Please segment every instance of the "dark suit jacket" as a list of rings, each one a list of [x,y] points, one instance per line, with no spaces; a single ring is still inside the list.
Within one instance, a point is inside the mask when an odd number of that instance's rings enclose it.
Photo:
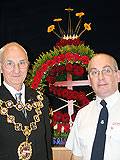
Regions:
[[[32,132],[29,138],[29,142],[32,142],[32,149],[33,151],[31,160],[50,160],[52,159],[51,144],[51,139],[50,126],[48,114],[48,100],[44,95],[44,102],[43,100],[44,106],[42,109],[42,114],[40,122],[36,124],[38,126],[37,130],[32,131]],[[21,131],[15,131],[14,126],[13,124],[8,124],[6,121],[6,116],[4,116],[0,115],[0,160],[18,160],[17,150],[19,145],[24,141],[25,141],[25,137]],[[33,108],[31,112],[27,111],[27,120],[24,116],[22,112],[18,111],[14,108],[10,108],[12,109],[9,109],[9,115],[14,115],[16,119],[16,122],[22,123],[24,125],[29,125],[29,123],[33,121],[34,110]],[[0,99],[5,100],[3,101],[12,100],[15,104],[16,102],[16,101],[11,94],[6,88],[3,84],[0,88]],[[36,98],[37,93],[30,88],[26,87],[25,92],[25,99],[27,104],[27,102],[29,103],[33,102]]]

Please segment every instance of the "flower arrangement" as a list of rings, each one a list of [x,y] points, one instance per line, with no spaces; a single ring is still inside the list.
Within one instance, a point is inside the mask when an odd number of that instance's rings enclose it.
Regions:
[[[89,99],[87,97],[85,92],[81,91],[72,90],[67,88],[63,86],[56,86],[56,82],[65,81],[67,80],[67,74],[70,74],[72,77],[72,81],[80,79],[86,74],[87,68],[89,61],[93,56],[94,52],[90,47],[85,45],[84,41],[81,41],[80,36],[86,31],[90,31],[91,29],[91,23],[84,23],[84,27],[82,31],[80,32],[81,19],[85,14],[82,12],[76,13],[76,17],[80,18],[79,19],[75,29],[73,33],[73,30],[71,24],[71,20],[70,15],[73,10],[74,9],[69,8],[64,10],[68,12],[68,31],[67,33],[61,28],[60,23],[62,20],[62,18],[58,18],[53,20],[57,24],[59,28],[60,34],[59,34],[54,30],[56,29],[55,25],[50,25],[47,30],[48,33],[53,33],[59,37],[61,39],[57,41],[57,42],[53,48],[53,50],[51,50],[45,53],[42,52],[39,57],[34,63],[32,66],[32,68],[29,72],[26,82],[26,84],[30,86],[34,89],[39,90],[46,91],[50,93],[55,95],[56,97],[60,97],[67,100],[75,100],[79,103],[80,108],[89,103]],[[75,113],[70,117],[68,113],[63,113],[59,111],[60,112],[52,112],[51,123],[51,127],[53,130],[53,144],[57,144],[64,143],[64,142],[60,140],[64,138],[66,139],[69,133],[70,129],[70,120],[71,118],[74,122]],[[57,141],[54,139],[58,137]]]
[[[84,71],[85,73],[85,68],[81,67],[79,64],[75,63],[71,64],[72,63],[68,63],[65,65],[54,65],[50,71],[49,72],[47,77],[46,78],[47,83],[49,86],[49,92],[53,94],[58,97],[60,97],[67,100],[75,100],[79,103],[79,107],[80,105],[81,107],[87,104],[88,104],[89,101],[84,92],[80,91],[79,92],[74,90],[71,90],[66,88],[62,88],[58,86],[55,86],[55,82],[62,81],[67,79],[67,73],[70,73],[73,77],[72,79],[74,80],[80,78],[82,75],[83,77]],[[71,53],[67,53],[67,54],[69,58],[69,60],[72,55]],[[87,58],[84,62],[85,64],[87,60],[88,62],[88,59]],[[75,59],[74,60],[75,62]]]
[[[95,52],[88,47],[90,46],[85,46],[83,43],[82,45],[78,45],[77,47],[73,45],[67,45],[63,47],[58,48],[60,49],[54,48],[53,52],[51,49],[49,52],[43,53],[40,55],[38,59],[36,59],[36,63],[35,61],[32,67],[32,70],[29,71],[29,74],[27,80],[27,84],[31,86],[34,89],[36,89],[40,87],[42,90],[47,85],[46,82],[46,78],[48,74],[52,68],[53,66],[58,65],[60,66],[61,65],[75,64],[75,63],[80,65],[86,68],[89,61],[93,55],[94,53]]]
[[[41,54],[37,60],[36,58],[36,60],[32,66],[32,70],[30,70],[26,83],[32,87],[32,88],[36,89],[40,88],[44,89],[44,88],[46,85],[46,78],[53,66],[58,65],[62,65],[75,64],[75,63],[81,65],[81,66],[86,68],[90,58],[93,56],[94,52],[93,50],[88,47],[90,46],[85,46],[83,41],[81,41],[80,36],[86,31],[90,31],[91,29],[91,23],[84,23],[84,28],[81,32],[80,30],[81,26],[81,22],[82,18],[85,14],[84,12],[79,12],[75,14],[78,18],[78,22],[75,28],[74,33],[71,24],[71,15],[70,17],[71,12],[75,9],[69,8],[68,8],[64,10],[67,11],[69,17],[68,18],[68,30],[66,34],[64,30],[64,29],[61,28],[60,23],[62,20],[62,18],[57,18],[53,20],[53,21],[57,23],[60,33],[61,34],[56,33],[55,29],[55,25],[50,25],[47,30],[48,33],[52,33],[52,32],[57,35],[60,39],[55,45],[53,49],[48,52],[44,53],[41,53]]]
[[[70,122],[70,118],[69,114],[67,113],[63,113],[59,111],[55,112],[51,118],[51,125],[53,136],[54,134],[53,141],[53,145],[62,145],[64,146],[65,144],[70,131],[70,125],[69,120]],[[75,116],[75,115],[74,113],[71,117],[72,118],[72,122],[74,122]]]

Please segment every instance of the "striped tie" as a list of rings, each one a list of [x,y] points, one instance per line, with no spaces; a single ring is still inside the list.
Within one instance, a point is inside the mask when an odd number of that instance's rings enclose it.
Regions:
[[[17,103],[22,101],[21,100],[22,93],[16,93],[15,95]],[[23,109],[22,111],[25,117],[26,118],[27,118],[27,114],[26,109]]]
[[[17,103],[18,102],[20,102],[21,101],[21,97],[22,93],[16,93],[15,95]]]

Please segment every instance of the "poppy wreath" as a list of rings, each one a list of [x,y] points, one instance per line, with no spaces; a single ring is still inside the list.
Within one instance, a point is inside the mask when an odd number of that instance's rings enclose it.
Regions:
[[[68,113],[63,113],[60,111],[58,111],[54,113],[52,117],[51,129],[52,127],[53,129],[53,136],[54,134],[52,141],[53,145],[57,146],[57,145],[59,146],[60,145],[64,146],[65,144],[70,131],[70,125],[69,120],[70,122],[70,117]],[[71,117],[72,121],[72,123],[75,119],[75,115],[74,113]]]
[[[60,80],[60,82],[64,80],[64,82],[67,78],[67,73],[71,74],[73,78],[71,79],[75,80],[80,78],[85,72],[85,68],[81,67],[80,65],[75,63],[71,64],[72,63],[68,63],[65,65],[54,65],[50,71],[49,72],[47,78],[46,76],[46,81],[49,87],[49,92],[53,94],[58,97],[60,97],[67,100],[76,100],[79,104],[79,106],[82,106],[88,104],[89,100],[88,99],[83,91],[79,91],[79,92],[77,91],[68,89],[64,87],[61,87],[57,86],[57,88],[54,84],[55,82],[59,82]]]
[[[69,8],[64,10],[68,13],[69,18],[68,27],[68,31],[65,33],[60,24],[62,21],[61,17],[53,20],[59,27],[60,34],[58,35],[57,29],[56,29],[55,25],[50,25],[47,30],[48,33],[55,34],[60,39],[55,44],[52,50],[50,50],[47,52],[42,52],[32,65],[27,77],[26,81],[26,85],[27,85],[34,89],[38,91],[46,92],[54,95],[54,96],[62,98],[68,100],[76,100],[78,106],[80,106],[79,109],[89,103],[89,100],[86,95],[85,91],[81,91],[75,90],[76,89],[71,90],[64,86],[60,87],[61,86],[56,86],[55,83],[58,82],[66,81],[67,79],[68,74],[71,75],[71,80],[74,81],[83,79],[87,72],[87,69],[89,61],[94,55],[94,50],[90,49],[89,45],[85,45],[85,42],[80,39],[80,37],[84,32],[92,30],[91,29],[91,23],[84,23],[84,26],[79,27],[81,24],[81,20],[82,18],[85,14],[82,12],[76,13],[76,17],[78,18],[78,23],[75,28],[75,31],[71,30],[71,22],[70,15],[73,10],[74,9]],[[70,116],[68,113],[62,113],[61,111],[57,111],[53,112],[53,110],[51,110],[49,115],[50,115],[51,128],[52,128],[53,145],[65,145],[66,141],[67,138],[70,131],[70,119],[72,119],[72,123],[74,121],[76,114],[77,113],[72,113],[74,114]],[[79,30],[82,29],[81,31]]]
[[[65,81],[67,73],[71,73],[73,81],[75,77],[79,78],[82,77],[86,70],[89,60],[93,57],[94,53],[95,52],[83,43],[85,42],[81,40],[80,37],[84,32],[92,30],[91,29],[91,23],[84,23],[84,24],[83,28],[81,25],[81,21],[85,14],[84,12],[79,12],[75,14],[78,20],[78,22],[76,26],[74,31],[72,31],[71,26],[71,13],[75,10],[71,8],[68,8],[64,10],[67,12],[68,16],[68,31],[65,33],[64,29],[61,27],[60,23],[62,22],[62,18],[55,18],[53,21],[58,24],[57,25],[59,29],[59,35],[57,32],[55,25],[51,25],[47,28],[47,32],[55,34],[59,39],[54,46],[53,49],[48,52],[44,53],[41,53],[39,57],[34,63],[31,70],[29,70],[29,73],[26,82],[27,86],[28,85],[34,89],[38,90],[42,90],[43,92],[48,89],[50,93],[54,94],[56,96],[61,97],[68,100],[72,100],[70,99],[76,100],[80,102],[85,102],[81,105],[88,103],[88,100],[83,91],[78,92],[74,90],[70,90],[64,87],[56,87],[53,82],[60,81]]]
[[[42,90],[43,92],[47,89],[48,89],[50,93],[54,94],[56,96],[69,100],[74,99],[72,100],[76,100],[82,105],[80,106],[86,105],[89,101],[84,92],[82,91],[79,92],[74,90],[70,90],[66,88],[59,87],[55,87],[54,84],[57,81],[61,81],[66,80],[66,75],[68,72],[72,74],[73,78],[73,81],[76,77],[78,79],[83,76],[83,75],[86,71],[88,63],[91,58],[94,54],[94,51],[87,46],[86,47],[83,43],[83,42],[78,45],[65,45],[61,43],[64,47],[54,47],[54,51],[50,50],[49,52],[43,53],[36,60],[32,66],[32,69],[30,70],[26,81],[27,85],[31,86],[31,88],[38,90]],[[72,39],[71,42],[69,41],[72,44]]]

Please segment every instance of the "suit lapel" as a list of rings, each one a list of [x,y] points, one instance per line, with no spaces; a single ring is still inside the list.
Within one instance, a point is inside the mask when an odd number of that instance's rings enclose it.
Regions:
[[[12,95],[9,91],[4,85],[3,83],[2,86],[1,85],[0,90],[3,92],[0,92],[0,99],[4,100],[2,101],[6,101],[11,100],[15,105],[16,103],[16,101]],[[24,115],[21,111],[17,111],[16,108],[13,107],[13,108],[9,110],[9,114],[13,114],[16,118],[16,120],[20,121],[22,118],[22,122],[25,118]]]
[[[33,108],[31,112],[27,111],[28,115],[28,119],[26,120],[26,118],[25,118],[23,113],[21,111],[17,111],[15,108],[11,108],[9,113],[14,115],[16,118],[16,120],[20,121],[21,119],[21,122],[24,121],[26,122],[27,120],[29,123],[32,119],[33,122],[33,116],[35,113],[33,110]],[[2,101],[6,101],[10,100],[13,101],[14,104],[16,104],[16,101],[12,95],[9,91],[4,85],[3,83],[0,88],[0,90],[3,92],[0,92],[0,99],[4,100]],[[29,88],[25,86],[25,103],[29,103],[32,104],[34,100],[35,101],[36,100],[36,96],[33,91]]]
[[[36,101],[36,97],[33,91],[29,88],[25,86],[25,103],[28,103],[32,105],[33,102]],[[28,117],[28,122],[29,122],[33,121],[33,117],[35,114],[35,112],[33,108],[32,109],[31,111],[27,111]]]
[[[16,101],[12,95],[6,87],[2,84],[2,86],[0,88],[1,92],[0,93],[0,99],[2,99],[3,101],[12,100],[15,104],[16,102]]]

